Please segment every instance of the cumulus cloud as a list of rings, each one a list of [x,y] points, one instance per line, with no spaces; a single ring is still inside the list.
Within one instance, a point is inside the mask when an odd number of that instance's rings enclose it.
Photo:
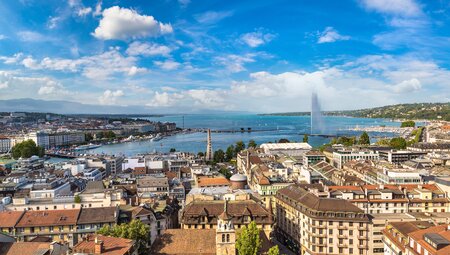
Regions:
[[[117,103],[118,98],[122,97],[124,96],[124,92],[121,90],[116,90],[114,91],[110,90],[106,90],[98,99],[100,104],[105,105],[112,105]]]
[[[180,65],[180,63],[172,60],[166,60],[164,61],[154,61],[154,64],[164,70],[173,70],[177,69]]]
[[[395,93],[408,93],[420,90],[422,86],[419,80],[415,78],[412,79],[403,81],[393,86],[392,89]]]
[[[173,27],[169,24],[165,24],[155,20],[153,16],[141,15],[135,10],[114,6],[104,10],[102,14],[103,16],[98,26],[93,34],[96,38],[104,40],[109,40],[113,39],[124,40],[151,37],[155,37],[173,32]]]
[[[126,51],[128,55],[136,56],[140,55],[145,56],[155,56],[159,55],[164,56],[168,56],[172,50],[172,49],[164,45],[162,45],[154,43],[148,43],[140,42],[136,41],[136,42],[131,43]]]
[[[133,66],[129,69],[128,74],[129,76],[133,76],[137,74],[147,73],[145,72],[149,71],[145,68],[141,68],[134,66]]]
[[[183,97],[182,95],[175,93],[170,94],[166,92],[161,92],[163,93],[157,92],[156,91],[151,101],[147,105],[147,106],[154,107],[169,107],[174,105],[177,101],[178,100],[182,99]]]
[[[422,13],[421,9],[417,2],[413,0],[394,0],[396,1],[388,0],[360,0],[361,4],[368,10],[375,11],[380,13],[392,15],[407,16],[411,17],[412,16],[416,16]]]
[[[26,67],[30,69],[38,69],[40,68],[39,65],[36,60],[31,57],[28,57],[22,60],[22,64]]]
[[[15,64],[21,61],[23,57],[23,53],[20,52],[15,54],[11,57],[5,56],[0,56],[0,60],[2,60],[4,64]]]
[[[200,23],[210,24],[219,22],[220,21],[225,18],[229,17],[233,15],[233,12],[231,11],[208,11],[203,13],[195,15],[194,14],[194,18]]]
[[[326,27],[324,31],[318,33],[318,41],[317,41],[319,44],[324,43],[329,43],[337,41],[345,40],[349,40],[351,36],[347,36],[339,34],[333,27]]]
[[[254,48],[269,42],[276,36],[270,33],[263,33],[262,31],[258,31],[256,32],[248,33],[244,34],[240,37],[241,41],[248,45],[249,46]]]
[[[139,68],[137,65],[137,58],[133,56],[125,56],[121,54],[118,48],[110,48],[109,50],[100,54],[73,59],[55,58],[46,57],[39,61],[30,56],[25,58],[20,62],[27,68],[36,70],[39,69],[72,72],[81,72],[86,77],[97,80],[107,79],[116,74],[120,73],[130,75],[146,72],[146,68]]]
[[[67,96],[70,94],[65,87],[58,81],[50,77],[31,77],[20,75],[14,72],[10,71],[0,71],[0,88],[8,88],[8,93],[1,94],[0,98],[10,98],[6,95],[17,97],[39,97],[47,99],[52,98],[59,98],[63,96]]]

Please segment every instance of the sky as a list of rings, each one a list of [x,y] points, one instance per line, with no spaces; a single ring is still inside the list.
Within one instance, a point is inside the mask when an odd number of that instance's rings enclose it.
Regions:
[[[342,0],[338,1],[314,0],[261,0],[255,1],[235,0],[110,0],[20,0],[0,2],[0,100],[23,98],[50,100],[62,100],[92,104],[146,107],[151,112],[183,112],[209,110],[268,112],[309,111],[311,103],[311,93],[316,92],[324,110],[357,109],[401,103],[450,101],[450,0]]]

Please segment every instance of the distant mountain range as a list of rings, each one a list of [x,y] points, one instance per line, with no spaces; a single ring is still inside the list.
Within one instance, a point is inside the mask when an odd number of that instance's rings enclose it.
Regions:
[[[203,114],[214,113],[244,113],[242,112],[232,112],[216,110],[183,109],[184,113],[176,110],[177,109],[151,108],[144,105],[140,106],[136,105],[130,106],[97,105],[91,104],[84,104],[75,102],[59,100],[41,100],[26,98],[20,99],[0,100],[0,112],[35,112],[44,113],[67,114],[131,114],[150,115],[173,114],[194,114],[199,113]]]
[[[357,110],[335,111],[325,111],[323,115],[332,116],[348,116],[352,117],[375,118],[409,119],[428,119],[432,120],[439,119],[450,121],[450,103],[416,103],[412,104],[401,104]],[[290,112],[288,113],[280,113],[262,114],[265,115],[290,116],[309,116],[311,112]]]

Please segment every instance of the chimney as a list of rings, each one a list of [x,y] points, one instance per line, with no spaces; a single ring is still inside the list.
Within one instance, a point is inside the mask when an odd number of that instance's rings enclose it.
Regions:
[[[249,170],[250,168],[250,154],[248,150],[247,149],[246,158],[246,167],[247,169],[245,170]]]
[[[94,254],[102,254],[104,250],[103,243],[103,241],[99,240],[98,241],[98,237],[95,237],[94,252]]]

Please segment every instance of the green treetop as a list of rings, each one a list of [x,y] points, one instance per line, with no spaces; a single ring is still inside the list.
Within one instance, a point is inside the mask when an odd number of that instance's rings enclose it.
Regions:
[[[368,134],[366,133],[368,132],[363,132],[360,137],[359,142],[359,144],[364,145],[369,145],[370,143],[370,139]]]
[[[13,158],[17,159],[21,157],[24,158],[30,158],[30,157],[35,155],[41,157],[45,155],[45,149],[41,147],[36,145],[36,143],[32,140],[27,140],[22,142],[15,145],[12,149],[12,154]]]
[[[115,225],[113,226],[105,225],[96,232],[102,235],[109,236],[125,238],[134,240],[137,244],[139,254],[146,254],[150,240],[150,227],[139,220],[135,219],[130,222],[125,224]]]
[[[260,248],[261,248],[262,244],[259,233],[260,233],[259,229],[258,229],[256,224],[253,220],[248,226],[244,226],[241,233],[238,238],[236,242],[236,247],[239,255],[257,255]]]

